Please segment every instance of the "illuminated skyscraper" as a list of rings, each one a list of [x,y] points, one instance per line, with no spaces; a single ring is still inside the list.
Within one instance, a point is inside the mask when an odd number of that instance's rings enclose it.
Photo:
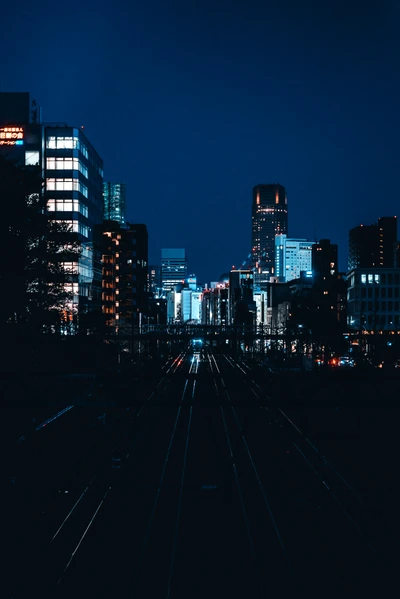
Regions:
[[[104,220],[111,220],[117,222],[124,226],[126,218],[125,214],[126,206],[126,185],[123,183],[118,183],[104,182],[103,185]]]
[[[186,252],[184,248],[170,249],[172,248],[161,249],[161,277],[163,290],[168,291],[173,289],[177,284],[183,284],[187,276],[187,267]]]
[[[288,213],[287,198],[285,188],[281,184],[259,184],[253,188],[252,219],[252,259],[253,267],[257,268],[264,267],[263,270],[270,275],[274,275],[275,251],[275,235],[288,234]]]

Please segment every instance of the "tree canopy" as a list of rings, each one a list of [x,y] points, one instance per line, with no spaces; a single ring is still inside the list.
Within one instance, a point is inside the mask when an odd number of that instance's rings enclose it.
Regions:
[[[69,275],[63,263],[76,261],[80,251],[78,237],[67,224],[49,219],[40,167],[21,166],[0,156],[0,200],[2,207],[1,229],[4,246],[4,259],[0,273],[1,297],[0,301],[1,327],[8,330],[20,331],[24,335],[30,333],[57,332],[60,328],[60,317],[62,312],[72,301],[72,286],[68,287]]]

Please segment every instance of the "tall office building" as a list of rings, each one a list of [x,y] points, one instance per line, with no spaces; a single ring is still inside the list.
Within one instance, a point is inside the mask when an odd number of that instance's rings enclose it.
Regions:
[[[139,315],[147,311],[148,245],[148,232],[145,224],[129,224],[125,227],[114,221],[106,221],[96,228],[101,236],[100,242],[102,257],[102,312],[105,316],[106,326],[117,330],[125,325],[139,324]]]
[[[349,243],[348,266],[349,271],[357,267],[368,268],[377,267],[379,264],[379,231],[376,224],[364,226],[362,224],[352,228],[349,232]]]
[[[360,225],[349,230],[349,246],[348,269],[349,271],[355,268],[372,268],[379,267],[392,268],[395,264],[395,256],[397,237],[397,219],[394,215],[393,217],[380,217],[377,224],[367,225]]]
[[[379,266],[386,268],[391,268],[395,266],[395,259],[397,243],[397,219],[396,215],[391,217],[382,217],[378,218],[379,240]]]
[[[252,219],[252,259],[253,267],[258,268],[261,264],[267,270],[269,275],[274,275],[275,257],[275,235],[288,234],[288,211],[287,198],[285,189],[281,184],[259,184],[253,188]]]
[[[103,173],[103,161],[85,135],[83,128],[77,128],[58,123],[54,124],[41,122],[40,111],[35,101],[31,101],[30,93],[0,93],[0,147],[2,151],[22,165],[29,166],[41,165],[45,186],[44,191],[50,219],[68,224],[77,235],[81,246],[81,255],[74,261],[64,265],[69,272],[69,289],[73,294],[73,301],[69,309],[73,312],[85,312],[95,307],[100,307],[101,297],[101,270],[100,253],[95,247],[93,233],[94,225],[102,223],[103,207],[102,197]]]
[[[310,242],[304,239],[291,239],[284,235],[276,235],[275,240],[275,275],[282,282],[287,282],[300,277],[302,272],[311,272],[312,268],[312,247],[315,242]]]
[[[186,252],[184,248],[167,248],[161,250],[161,277],[162,287],[165,292],[173,289],[177,285],[183,283],[187,278],[187,267]]]
[[[126,185],[122,183],[103,182],[103,196],[104,220],[111,220],[124,225],[126,221]]]

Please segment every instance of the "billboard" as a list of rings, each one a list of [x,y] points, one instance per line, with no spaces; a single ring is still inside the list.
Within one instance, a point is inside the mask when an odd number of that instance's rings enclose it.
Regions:
[[[22,127],[12,127],[6,126],[8,127],[0,127],[0,146],[5,146],[23,145],[24,131]]]

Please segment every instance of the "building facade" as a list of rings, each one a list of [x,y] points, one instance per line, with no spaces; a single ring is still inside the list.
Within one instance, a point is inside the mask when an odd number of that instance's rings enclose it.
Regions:
[[[313,279],[314,283],[318,281],[327,281],[336,279],[338,272],[338,244],[332,244],[329,239],[321,239],[320,241],[313,244],[312,247],[312,263]]]
[[[186,323],[199,324],[202,320],[202,300],[203,294],[200,288],[191,286],[189,280],[184,283],[177,284],[174,288],[167,291],[167,323]]]
[[[247,270],[234,270],[230,272],[229,281],[229,324],[245,324],[250,325],[255,324],[255,313],[256,309],[253,296],[254,282],[254,278],[253,271],[249,269]]]
[[[380,331],[391,330],[400,330],[400,268],[389,268],[375,267],[373,268],[360,268],[352,269],[347,275],[347,323],[350,330]]]
[[[201,322],[204,324],[217,325],[227,325],[229,322],[229,283],[225,281],[221,281],[204,290],[202,295],[201,318]]]
[[[253,188],[252,217],[252,261],[253,267],[258,267],[262,265],[267,269],[270,275],[274,275],[275,261],[275,235],[288,234],[288,212],[287,197],[285,189],[281,184],[275,184],[259,184]]]
[[[396,215],[391,217],[381,217],[378,219],[379,239],[379,266],[386,268],[391,268],[395,267],[396,263],[397,234],[397,219]]]
[[[348,271],[359,267],[366,268],[373,268],[379,266],[379,233],[377,225],[374,224],[365,226],[363,224],[353,228],[349,231],[349,243],[348,266]]]
[[[393,268],[396,262],[397,230],[397,219],[395,215],[391,217],[380,217],[377,224],[367,225],[360,225],[349,230],[349,247],[348,270],[359,268],[372,268],[376,267]]]
[[[282,282],[287,282],[300,277],[302,272],[312,272],[312,247],[315,242],[310,242],[304,239],[287,238],[287,236],[283,234],[275,236],[275,275]]]
[[[124,225],[126,221],[126,185],[120,182],[116,183],[108,182],[103,182],[103,198],[104,220],[111,220]]]
[[[53,220],[69,225],[78,236],[82,252],[76,263],[64,264],[70,273],[74,294],[74,307],[81,313],[99,307],[101,295],[101,257],[94,241],[94,227],[102,222],[102,192],[103,162],[84,134],[82,129],[71,127],[64,125],[44,125],[45,159],[45,191],[49,216]]]
[[[149,265],[148,270],[148,288],[150,296],[157,298],[161,297],[162,293],[161,278],[161,267],[158,265]]]
[[[105,318],[105,324],[112,332],[117,332],[127,326],[140,324],[141,316],[147,311],[148,245],[148,234],[146,224],[128,224],[126,228],[114,221],[106,221],[99,227],[102,261],[102,312]]]
[[[69,280],[68,289],[73,295],[73,301],[68,307],[70,315],[84,313],[101,307],[101,269],[100,254],[94,243],[94,228],[102,222],[103,214],[102,188],[103,184],[103,161],[85,135],[83,128],[71,127],[64,123],[42,123],[39,109],[35,101],[31,100],[29,93],[0,93],[0,149],[21,165],[41,167],[49,219],[65,224],[75,232],[80,243],[81,255],[72,261],[64,264]]]
[[[161,281],[162,287],[165,293],[173,289],[176,285],[184,283],[187,278],[187,267],[186,250],[183,248],[166,248],[161,250]]]

